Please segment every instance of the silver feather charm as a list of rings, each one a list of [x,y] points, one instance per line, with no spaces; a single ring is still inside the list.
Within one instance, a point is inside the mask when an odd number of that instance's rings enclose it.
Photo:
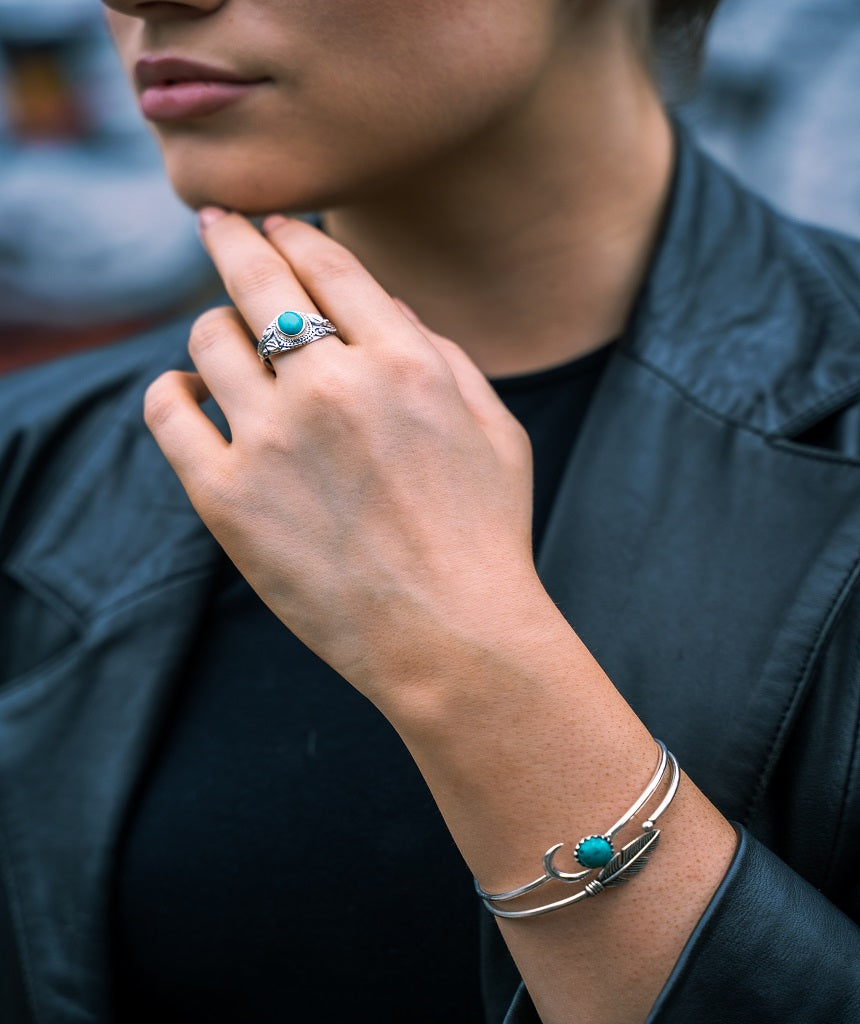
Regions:
[[[602,888],[607,888],[621,883],[641,871],[654,851],[659,840],[661,833],[660,829],[653,829],[636,838],[626,845],[617,853],[611,859],[600,871],[596,880]]]

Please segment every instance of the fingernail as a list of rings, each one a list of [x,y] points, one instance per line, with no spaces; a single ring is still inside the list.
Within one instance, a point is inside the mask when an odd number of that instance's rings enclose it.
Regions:
[[[205,230],[212,224],[226,215],[226,211],[221,208],[213,206],[209,206],[199,209],[197,216],[198,226],[201,231]]]
[[[263,231],[267,233],[272,232],[282,225],[288,222],[289,219],[279,214],[274,214],[265,218],[262,224]]]

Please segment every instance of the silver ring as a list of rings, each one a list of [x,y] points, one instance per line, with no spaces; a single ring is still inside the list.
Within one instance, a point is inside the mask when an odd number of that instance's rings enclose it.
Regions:
[[[331,321],[319,314],[286,310],[274,318],[265,329],[257,346],[257,351],[261,360],[271,367],[270,357],[275,354],[289,351],[295,348],[303,346],[327,335],[337,335],[337,329]]]

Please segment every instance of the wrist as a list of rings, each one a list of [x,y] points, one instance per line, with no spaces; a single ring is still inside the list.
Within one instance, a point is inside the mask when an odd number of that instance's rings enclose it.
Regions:
[[[494,630],[462,633],[444,647],[446,658],[433,665],[433,674],[410,680],[383,709],[413,755],[474,874],[500,891],[521,881],[535,866],[535,857],[579,828],[583,835],[615,820],[630,791],[631,780],[647,780],[654,768],[655,742],[543,590],[543,598],[529,607],[529,616],[494,617]]]
[[[404,737],[433,743],[458,742],[459,733],[472,733],[476,722],[509,721],[512,707],[551,702],[553,691],[561,681],[567,691],[571,685],[588,687],[590,675],[601,671],[535,576],[533,582],[513,587],[514,599],[495,594],[492,600],[480,599],[459,610],[449,605],[410,635],[409,641],[390,650],[375,666],[372,698]]]

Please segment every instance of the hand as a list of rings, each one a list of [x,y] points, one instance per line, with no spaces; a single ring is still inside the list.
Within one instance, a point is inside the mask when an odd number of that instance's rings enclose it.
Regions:
[[[546,600],[535,573],[531,553],[531,456],[527,436],[462,349],[424,329],[377,284],[350,253],[308,224],[274,216],[265,223],[265,238],[239,215],[208,211],[213,220],[201,231],[236,308],[209,310],[194,325],[188,346],[199,375],[170,372],[153,383],[147,394],[145,419],[205,523],[266,604],[311,648],[383,708],[396,697],[394,689],[441,677],[443,664],[463,665],[507,636],[531,599]],[[336,324],[340,333],[272,358],[275,375],[258,360],[253,340],[284,309],[321,312]],[[197,404],[211,393],[228,420],[231,441],[225,440]]]

